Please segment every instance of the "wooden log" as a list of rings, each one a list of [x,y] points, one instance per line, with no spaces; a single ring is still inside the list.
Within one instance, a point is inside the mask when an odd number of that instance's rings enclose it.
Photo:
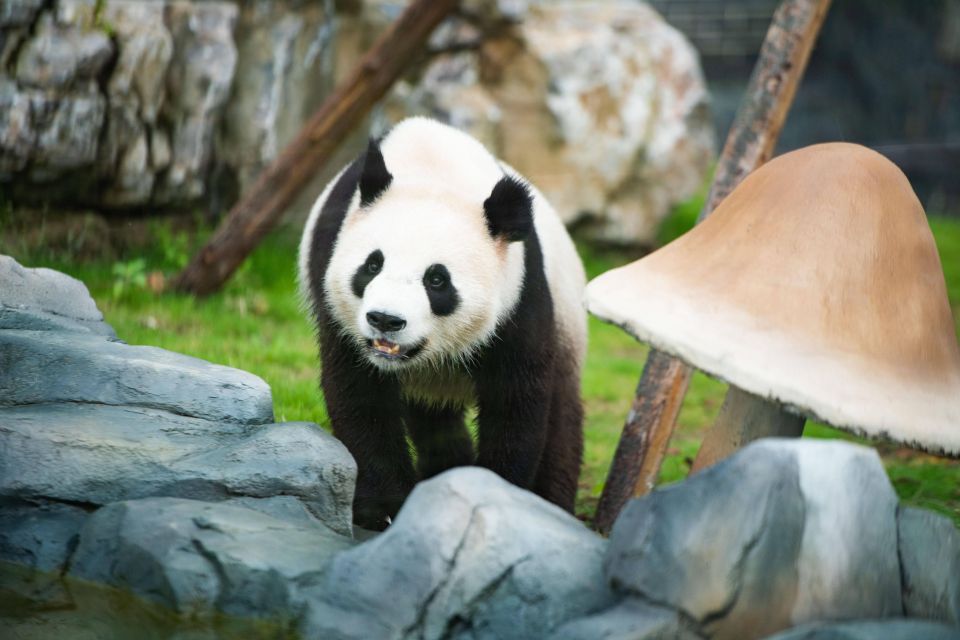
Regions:
[[[830,5],[830,0],[784,0],[774,14],[746,91],[718,161],[713,182],[698,221],[703,219],[752,171],[770,159],[822,24]],[[626,421],[596,513],[595,528],[602,533],[608,533],[628,498],[647,494],[655,484],[690,380],[691,370],[689,366],[657,350],[651,350],[640,380],[632,407]]]
[[[202,296],[218,290],[277,222],[284,211],[311,177],[315,175],[353,128],[357,126],[422,50],[432,30],[458,6],[458,0],[415,0],[375,43],[344,81],[336,88],[298,134],[260,175],[256,182],[221,222],[206,244],[172,283],[176,290]]]

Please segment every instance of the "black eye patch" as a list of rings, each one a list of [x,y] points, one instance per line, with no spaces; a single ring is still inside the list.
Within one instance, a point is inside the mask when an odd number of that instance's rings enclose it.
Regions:
[[[363,265],[360,266],[353,276],[351,284],[354,295],[359,298],[362,298],[365,289],[374,278],[379,274],[382,269],[384,261],[384,256],[380,250],[375,250],[368,255]]]
[[[456,309],[460,301],[457,291],[452,282],[449,272],[444,265],[434,264],[427,268],[423,278],[423,282],[430,304],[432,312],[438,316],[446,316],[452,314]]]

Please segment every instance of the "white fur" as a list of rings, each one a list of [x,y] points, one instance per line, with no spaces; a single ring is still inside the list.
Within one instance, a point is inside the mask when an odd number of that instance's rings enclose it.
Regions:
[[[408,325],[390,339],[407,346],[426,340],[426,348],[414,361],[427,363],[440,374],[449,362],[468,360],[475,350],[493,338],[497,324],[511,313],[518,301],[523,282],[524,244],[496,241],[488,233],[482,205],[504,172],[517,173],[496,160],[480,143],[462,132],[429,119],[415,117],[398,124],[380,144],[386,165],[394,180],[383,196],[366,210],[360,210],[356,193],[339,234],[325,278],[328,308],[350,336],[362,344],[376,335],[365,320],[368,311],[381,311],[404,317]],[[560,218],[534,188],[534,222],[544,256],[545,270],[562,338],[575,354],[578,368],[582,363],[586,342],[586,319],[582,299],[586,274]],[[440,318],[432,313],[422,279],[427,267],[438,262],[448,268],[461,302],[452,315]],[[331,182],[312,209],[300,246],[299,277],[304,297],[309,300],[309,253],[317,218],[331,190]],[[361,301],[351,291],[352,277],[368,255],[378,248],[385,256],[383,268],[367,287]],[[400,368],[404,365],[371,355],[371,363],[386,368]]]

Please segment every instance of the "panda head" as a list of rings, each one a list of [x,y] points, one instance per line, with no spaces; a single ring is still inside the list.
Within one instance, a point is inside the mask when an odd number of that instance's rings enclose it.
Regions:
[[[364,357],[377,368],[396,371],[417,366],[434,366],[469,361],[472,354],[492,338],[497,326],[518,301],[523,280],[523,241],[533,230],[533,202],[530,189],[522,180],[505,174],[493,157],[480,178],[471,177],[465,188],[463,179],[437,180],[436,176],[411,179],[417,172],[408,167],[397,166],[398,179],[390,172],[378,142],[370,141],[353,201],[339,233],[324,281],[329,310],[343,333],[355,341]]]

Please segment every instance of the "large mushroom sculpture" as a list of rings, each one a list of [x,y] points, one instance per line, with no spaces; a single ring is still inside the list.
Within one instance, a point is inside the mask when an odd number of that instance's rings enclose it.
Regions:
[[[587,286],[588,309],[599,318],[621,326],[633,336],[731,384],[727,397],[694,462],[694,471],[727,456],[748,441],[765,436],[800,436],[807,416],[862,436],[890,439],[934,453],[960,456],[960,353],[937,249],[921,205],[903,173],[882,155],[856,144],[832,143],[811,146],[777,157],[748,176],[700,226],[645,258],[597,277]]]

